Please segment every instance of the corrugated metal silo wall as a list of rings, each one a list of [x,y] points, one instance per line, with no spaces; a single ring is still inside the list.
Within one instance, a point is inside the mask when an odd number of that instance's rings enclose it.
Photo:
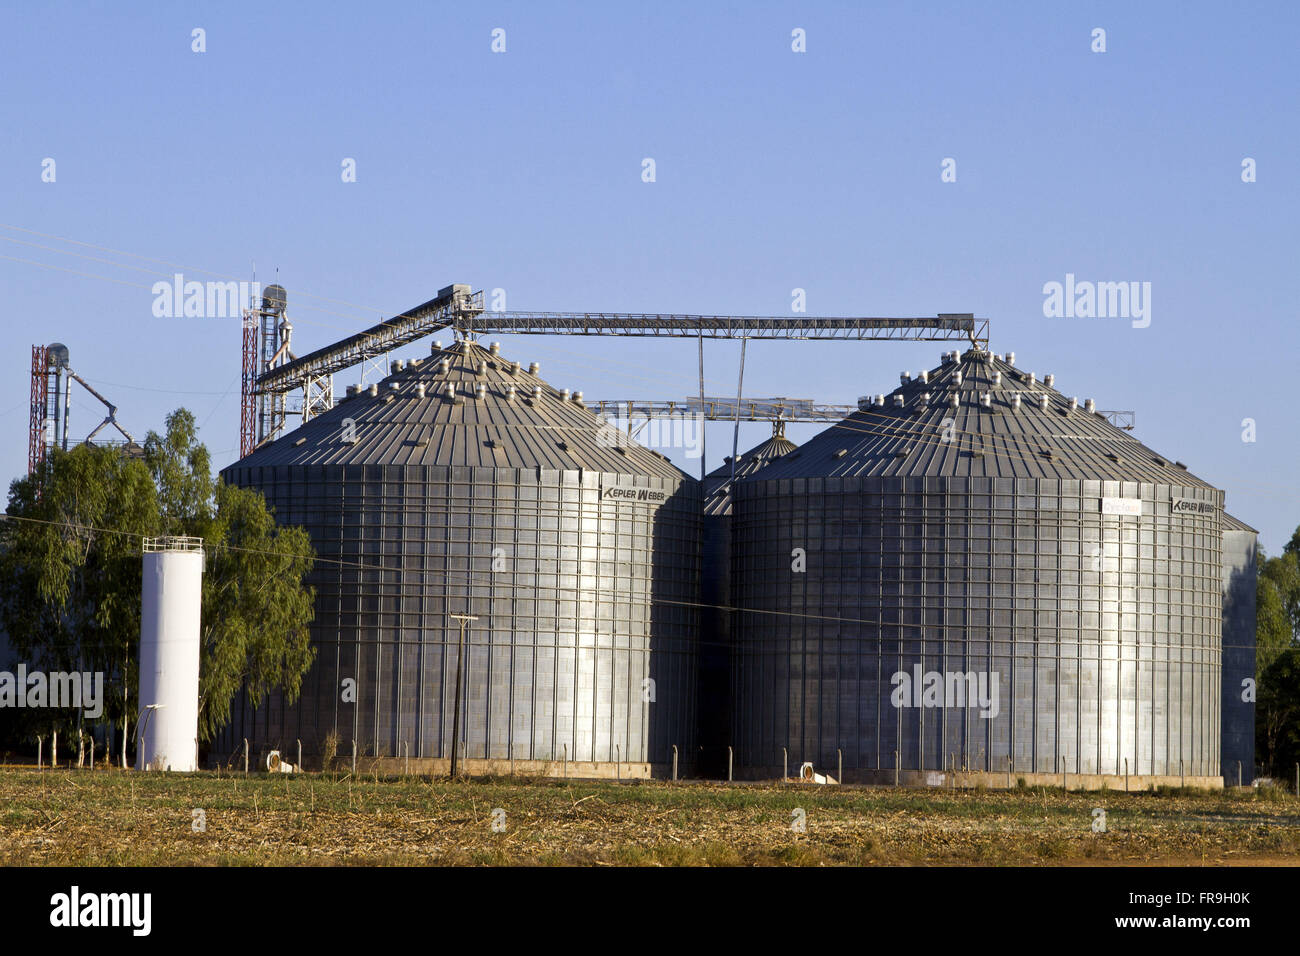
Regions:
[[[317,655],[298,702],[289,707],[276,695],[255,713],[242,699],[215,750],[233,754],[248,736],[255,752],[277,746],[292,754],[295,738],[313,755],[331,727],[339,732],[339,755],[350,754],[354,737],[362,756],[448,757],[450,749],[458,627],[448,614],[478,614],[467,635],[462,721],[465,758],[551,760],[670,763],[674,743],[687,770],[695,748],[700,526],[699,487],[694,481],[541,470],[377,465],[245,468],[235,465],[225,472],[227,481],[263,490],[280,523],[305,525],[320,558],[309,580],[317,592],[311,636]],[[663,493],[660,503],[606,494],[617,486]],[[346,678],[356,679],[356,703],[341,699]]]
[[[1239,761],[1242,783],[1250,784],[1255,777],[1255,695],[1246,693],[1246,681],[1256,679],[1256,607],[1257,543],[1255,532],[1231,530],[1223,533],[1223,627],[1222,768],[1225,784],[1237,785]]]
[[[730,514],[712,514],[703,517],[703,550],[701,600],[702,606],[698,712],[699,716],[700,772],[709,777],[726,777],[726,748],[731,742],[731,615],[727,608],[730,603]]]
[[[733,623],[737,661],[736,741],[739,761],[752,771],[780,774],[785,746],[793,769],[806,759],[832,771],[842,750],[846,779],[867,770],[902,770],[1006,770],[1010,756],[1019,772],[1121,773],[1152,774],[1219,775],[1222,493],[1215,489],[1109,481],[936,477],[900,478],[843,477],[744,481],[735,488],[732,536],[734,603],[741,608]],[[955,691],[928,707],[919,687],[911,702],[901,696],[905,684],[928,673],[985,675],[998,689],[996,708],[987,683],[984,706],[965,706]],[[1101,497],[1143,498],[1142,516],[1101,515]],[[1172,496],[1208,501],[1213,509],[1203,516],[1171,513]],[[806,572],[795,572],[796,548],[806,553]]]

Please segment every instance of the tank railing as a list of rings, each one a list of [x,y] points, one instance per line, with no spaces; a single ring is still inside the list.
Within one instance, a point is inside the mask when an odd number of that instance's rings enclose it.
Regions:
[[[145,553],[170,551],[203,552],[203,538],[192,536],[157,536],[157,537],[143,537],[142,549]]]

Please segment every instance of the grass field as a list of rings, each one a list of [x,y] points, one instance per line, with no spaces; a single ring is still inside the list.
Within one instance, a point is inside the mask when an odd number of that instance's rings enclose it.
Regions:
[[[1227,792],[1065,793],[1058,789],[941,791],[648,782],[634,784],[496,779],[465,781],[313,775],[175,775],[6,768],[0,771],[0,865],[856,865],[960,864],[1105,865],[1294,865],[1300,862],[1300,799],[1278,791]],[[1093,808],[1105,809],[1107,833],[1093,833]],[[493,810],[504,809],[504,832],[492,832]],[[807,832],[794,833],[795,810],[803,810]]]

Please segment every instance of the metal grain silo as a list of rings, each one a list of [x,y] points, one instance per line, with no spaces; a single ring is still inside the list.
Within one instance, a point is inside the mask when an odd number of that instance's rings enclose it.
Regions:
[[[1225,513],[1222,518],[1222,621],[1222,772],[1226,785],[1249,784],[1254,780],[1255,731],[1256,621],[1258,543],[1256,530],[1233,516]]]
[[[736,458],[734,470],[730,456],[721,466],[706,476],[704,483],[702,570],[701,590],[702,626],[699,666],[698,702],[701,774],[722,778],[727,772],[727,746],[731,743],[732,684],[730,563],[731,483],[755,473],[770,462],[798,448],[784,436],[784,424],[778,422],[771,437]]]
[[[1223,493],[1114,426],[1088,401],[1081,404],[1001,357],[974,348],[884,394],[861,399],[859,411],[733,487],[732,552],[733,640],[737,655],[736,747],[749,775],[773,775],[807,760],[833,772],[841,758],[847,780],[938,784],[952,767],[997,783],[1013,778],[1089,786],[1130,773],[1136,787],[1153,781],[1220,784],[1221,568]]]
[[[552,388],[529,369],[468,341],[411,362],[394,361],[391,376],[367,389],[352,389],[339,405],[224,470],[225,480],[263,491],[279,522],[306,526],[319,557],[310,582],[317,591],[312,639],[318,656],[296,705],[275,699],[255,712],[242,705],[219,750],[236,751],[244,738],[292,752],[297,738],[311,755],[331,728],[340,734],[339,756],[350,755],[353,739],[362,757],[410,758],[411,769],[441,770],[450,756],[458,637],[457,613],[478,616],[467,631],[461,720],[464,766],[471,771],[529,771],[597,775],[645,775],[669,767],[676,744],[685,767],[694,749],[700,514],[700,486],[658,454],[624,439],[581,404],[581,394]]]

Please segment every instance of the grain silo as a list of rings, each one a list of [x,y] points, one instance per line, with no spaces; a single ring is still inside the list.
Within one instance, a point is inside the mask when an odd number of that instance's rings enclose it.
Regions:
[[[722,778],[727,772],[727,747],[731,742],[732,684],[730,562],[731,482],[753,474],[773,460],[798,448],[784,436],[784,423],[777,421],[771,437],[737,457],[734,468],[730,457],[725,458],[721,466],[708,474],[704,480],[703,555],[701,588],[702,622],[698,703],[701,773]]]
[[[1256,529],[1225,512],[1222,519],[1222,592],[1223,608],[1222,653],[1223,669],[1222,692],[1222,773],[1226,785],[1250,784],[1254,778],[1255,733],[1256,616],[1258,545]]]
[[[317,593],[311,639],[318,655],[296,705],[275,699],[255,713],[242,703],[217,750],[232,753],[249,737],[255,750],[276,747],[292,752],[297,738],[310,756],[332,728],[340,735],[339,755],[387,758],[410,758],[411,769],[442,770],[450,756],[459,630],[451,615],[475,615],[466,633],[461,733],[467,770],[638,776],[668,770],[676,744],[685,769],[694,748],[701,496],[698,484],[656,453],[620,438],[583,404],[581,393],[553,388],[528,369],[468,340],[444,349],[436,342],[428,359],[394,362],[389,377],[364,389],[353,387],[337,406],[224,470],[226,481],[263,490],[280,523],[305,525],[320,558],[310,580]]]
[[[776,775],[807,760],[834,773],[840,759],[847,780],[942,784],[952,768],[992,783],[1024,777],[1030,782],[1117,786],[1127,771],[1135,788],[1152,782],[1220,785],[1221,574],[1223,493],[1113,425],[1088,401],[1080,403],[1005,357],[975,349],[945,354],[941,366],[860,402],[860,410],[733,487],[732,566],[733,634],[737,655],[736,748],[748,776]]]

